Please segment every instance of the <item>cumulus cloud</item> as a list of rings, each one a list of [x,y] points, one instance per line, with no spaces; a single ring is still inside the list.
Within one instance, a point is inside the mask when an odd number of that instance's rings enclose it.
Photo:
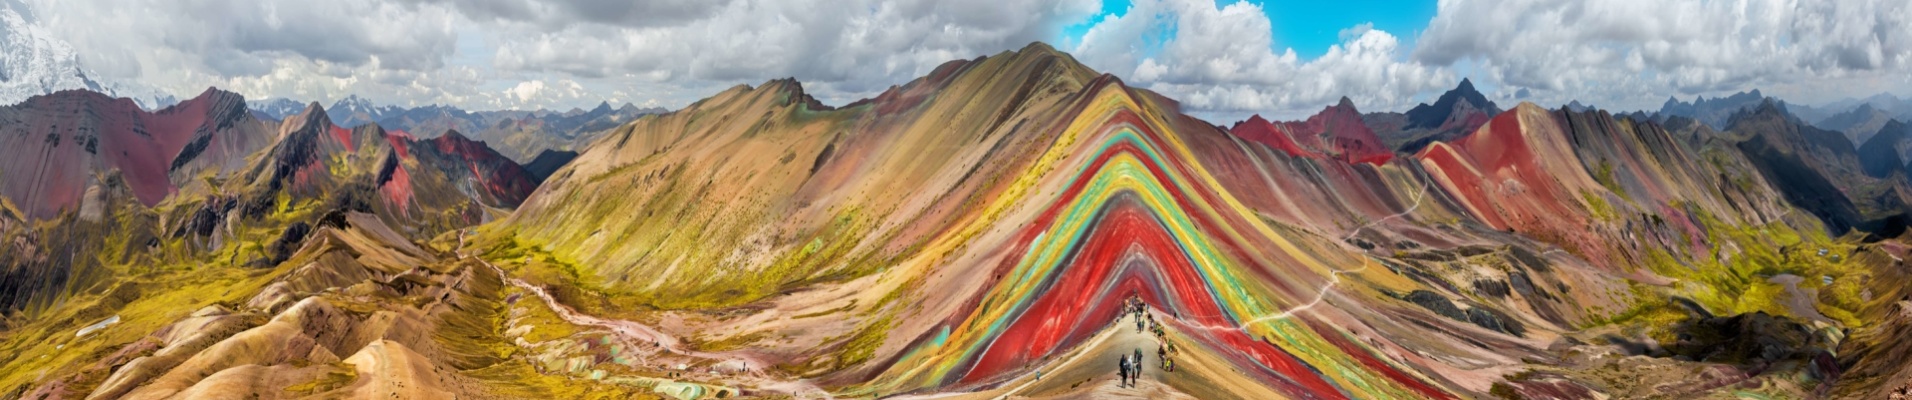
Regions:
[[[863,95],[915,77],[946,61],[1018,48],[1035,41],[1053,40],[1067,22],[1085,19],[1095,10],[1092,0],[972,2],[836,0],[786,1],[739,0],[719,3],[700,18],[669,25],[614,23],[557,24],[513,23],[496,38],[499,47],[493,64],[506,71],[558,70],[582,77],[631,77],[647,79],[736,82],[791,76],[826,90],[824,94]]]
[[[483,22],[498,21],[533,23],[551,30],[582,22],[597,23],[641,28],[645,27],[678,25],[684,22],[707,18],[733,0],[658,0],[636,1],[570,0],[404,0],[416,3],[451,5],[475,21]]]
[[[69,44],[91,77],[141,83],[185,96],[215,85],[253,96],[328,102],[353,94],[386,104],[444,103],[474,109],[589,106],[604,98],[677,107],[736,84],[793,76],[826,102],[846,103],[919,76],[946,61],[1016,49],[1034,41],[1060,41],[1063,27],[1089,25],[1086,35],[1061,45],[1090,66],[1176,98],[1195,114],[1223,123],[1255,113],[1284,118],[1304,116],[1347,95],[1365,111],[1403,110],[1470,77],[1497,100],[1521,97],[1553,106],[1575,99],[1612,108],[1654,108],[1661,99],[1759,88],[1792,100],[1823,101],[1870,94],[1838,92],[1855,88],[1901,90],[1912,86],[1912,4],[1901,0],[1672,0],[1443,0],[1424,32],[1387,32],[1365,23],[1340,30],[1338,43],[1320,57],[1305,60],[1274,39],[1267,10],[1245,1],[1135,0],[1129,9],[1103,17],[1097,0],[938,1],[934,0],[331,0],[2,0],[48,38]]]
[[[1904,0],[1749,0],[1745,1],[1551,0],[1443,0],[1413,54],[1415,60],[1437,65],[1476,64],[1504,94],[1528,89],[1537,100],[1562,103],[1574,98],[1622,108],[1654,108],[1668,96],[1688,96],[1774,87],[1809,100],[1855,95],[1833,91],[1852,89],[1856,81],[1901,79],[1912,66],[1912,8]]]
[[[1061,27],[1087,18],[1099,8],[1096,0],[1023,0],[988,2],[834,0],[675,0],[624,2],[588,0],[204,0],[185,3],[159,0],[24,0],[45,16],[40,22],[80,51],[84,64],[110,78],[148,82],[175,93],[190,94],[212,85],[234,88],[254,97],[273,96],[325,101],[355,93],[381,103],[410,104],[445,102],[475,108],[562,103],[530,102],[507,91],[535,81],[547,85],[569,78],[588,92],[576,101],[592,103],[622,91],[634,102],[681,105],[733,84],[796,76],[826,101],[847,102],[911,79],[949,60],[993,53],[1059,37]]]
[[[461,100],[457,87],[419,88],[424,85],[466,82],[473,71],[447,65],[446,60],[454,51],[457,14],[446,6],[396,3],[365,0],[307,1],[212,0],[188,2],[155,0],[24,0],[37,14],[36,25],[76,48],[81,63],[105,80],[137,82],[186,97],[213,86],[236,90],[254,97],[285,97],[325,101],[356,93],[401,105],[416,100]]]
[[[561,79],[548,83],[543,79],[524,81],[502,91],[503,96],[497,104],[511,108],[532,109],[562,109],[564,105],[593,100],[594,95],[578,82],[568,79]],[[612,91],[612,96],[621,98],[620,91]],[[604,101],[616,100],[608,99]]]
[[[1135,2],[1128,13],[1098,21],[1088,31],[1073,52],[1092,67],[1126,76],[1134,84],[1156,90],[1178,99],[1191,111],[1225,124],[1256,113],[1284,118],[1305,116],[1347,95],[1363,110],[1395,110],[1411,104],[1418,95],[1450,87],[1457,79],[1447,69],[1403,60],[1404,54],[1399,38],[1365,23],[1340,31],[1341,43],[1331,47],[1326,54],[1312,61],[1301,61],[1290,47],[1277,53],[1269,18],[1259,6],[1244,1],[1222,6],[1208,0],[1147,0]]]

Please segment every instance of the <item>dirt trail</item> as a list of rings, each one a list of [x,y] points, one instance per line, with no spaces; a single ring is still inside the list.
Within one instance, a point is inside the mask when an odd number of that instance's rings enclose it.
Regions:
[[[760,372],[771,364],[751,355],[738,352],[705,352],[685,349],[677,337],[638,322],[618,319],[607,319],[581,313],[555,299],[544,288],[510,276],[501,268],[480,257],[469,257],[461,251],[455,251],[460,259],[473,259],[493,270],[506,282],[536,295],[563,320],[574,325],[600,327],[614,333],[633,349],[640,348],[653,344],[671,354],[709,360],[720,364],[737,363],[743,366],[755,366],[744,373],[723,375],[730,380],[724,384],[735,385],[741,384],[751,389],[775,392],[803,398],[834,398],[830,392],[805,380],[785,380],[769,376]],[[465,233],[461,231],[459,235],[459,250],[465,245]]]

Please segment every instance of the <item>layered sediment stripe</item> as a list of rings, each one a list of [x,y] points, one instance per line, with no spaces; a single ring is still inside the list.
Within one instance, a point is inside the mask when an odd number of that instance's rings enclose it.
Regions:
[[[1120,316],[1122,300],[1139,295],[1194,329],[1187,331],[1198,344],[1277,392],[1299,398],[1447,397],[1443,392],[1344,340],[1339,341],[1295,318],[1267,318],[1316,299],[1336,270],[1278,234],[1227,193],[1175,133],[1159,129],[1172,126],[1136,102],[1133,94],[1103,80],[1040,164],[1072,159],[1061,155],[1088,151],[1084,166],[1065,178],[1068,186],[1037,219],[1025,226],[1015,246],[1023,250],[1018,260],[1002,272],[1003,280],[985,291],[966,317],[957,319],[935,338],[907,351],[877,383],[891,390],[924,387],[980,387],[1004,381],[1034,363],[1079,345]],[[1020,177],[1027,183],[1042,169]],[[997,198],[1001,202],[1032,199]]]

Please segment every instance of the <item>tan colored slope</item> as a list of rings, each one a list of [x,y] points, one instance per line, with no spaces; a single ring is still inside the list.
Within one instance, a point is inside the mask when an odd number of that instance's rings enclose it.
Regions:
[[[930,75],[869,101],[833,110],[816,107],[793,81],[773,81],[757,88],[736,87],[674,113],[648,117],[607,134],[554,176],[511,218],[521,237],[538,243],[583,267],[588,279],[667,308],[721,306],[748,303],[799,282],[840,279],[866,274],[955,219],[974,212],[972,202],[1000,188],[999,177],[1017,173],[1045,142],[1035,132],[1061,112],[1062,100],[1095,75],[1044,45],[1025,52],[945,64]]]
[[[322,227],[287,264],[289,271],[244,304],[233,308],[211,306],[152,334],[151,355],[131,357],[109,375],[86,397],[143,399],[223,397],[290,398],[329,392],[357,398],[400,396],[404,398],[443,398],[449,376],[438,372],[468,362],[470,355],[458,355],[452,342],[436,339],[445,307],[495,296],[499,283],[467,268],[447,268],[436,262],[437,256],[399,238],[372,215],[351,214],[348,227]]]

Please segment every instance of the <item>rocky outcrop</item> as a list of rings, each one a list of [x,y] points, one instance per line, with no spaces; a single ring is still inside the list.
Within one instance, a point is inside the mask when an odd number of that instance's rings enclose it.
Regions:
[[[291,259],[304,261],[237,310],[209,307],[153,333],[123,353],[148,355],[111,360],[112,371],[86,398],[148,399],[213,396],[283,396],[288,394],[353,397],[447,398],[455,395],[442,374],[455,364],[469,369],[499,360],[484,354],[448,354],[434,332],[447,327],[446,319],[497,318],[491,314],[465,315],[470,312],[495,312],[501,283],[492,271],[440,264],[437,256],[399,238],[372,215],[350,213],[348,228],[320,227]],[[392,301],[403,298],[429,299],[421,303]]]

